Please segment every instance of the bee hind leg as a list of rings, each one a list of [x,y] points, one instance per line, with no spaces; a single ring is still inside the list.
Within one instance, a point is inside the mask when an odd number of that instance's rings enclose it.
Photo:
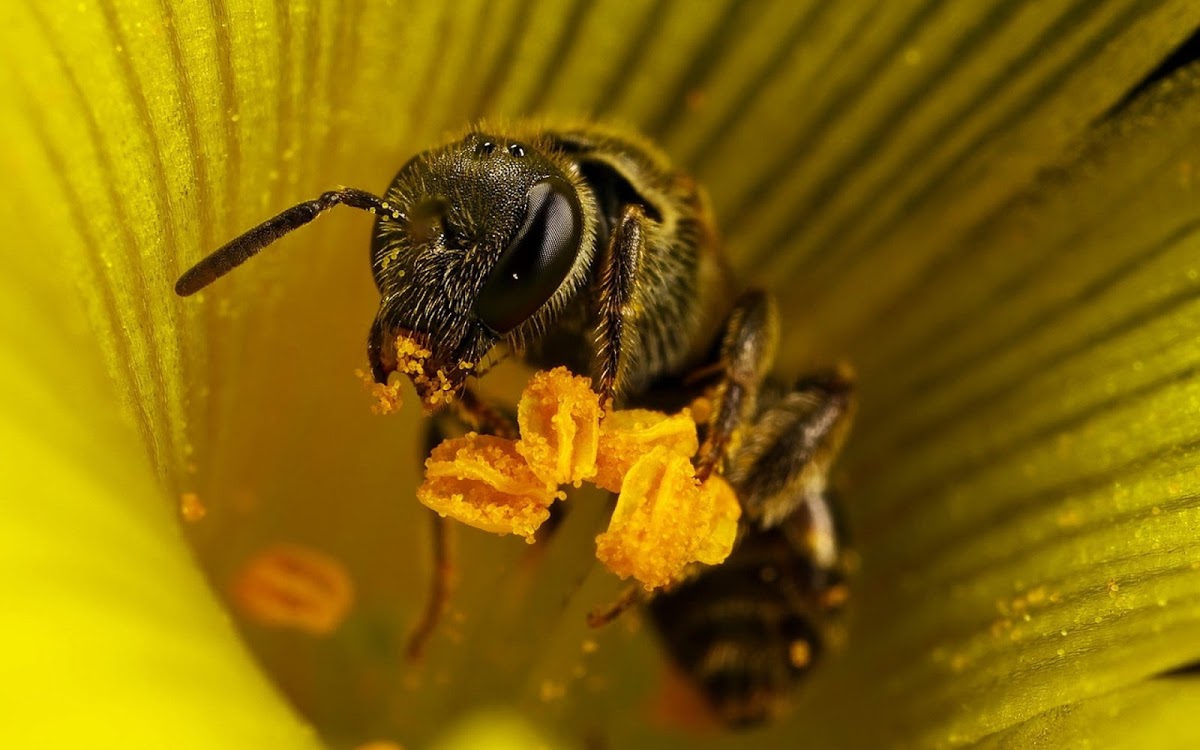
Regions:
[[[827,477],[853,417],[853,387],[847,373],[832,371],[801,378],[789,391],[770,379],[764,383],[756,413],[728,461],[725,477],[737,492],[743,511],[739,538],[729,558],[649,601],[648,612],[668,653],[698,687],[719,717],[730,726],[747,726],[773,719],[786,710],[794,687],[822,657],[836,626],[835,614],[847,597],[840,537]]]
[[[855,404],[852,380],[845,370],[827,370],[806,376],[797,381],[790,391],[771,395],[771,403],[761,410],[748,429],[728,462],[726,478],[737,491],[746,522],[759,528],[769,528],[779,525],[801,511],[806,513],[810,524],[823,535],[833,534],[833,522],[827,499],[827,479],[830,468],[840,451],[852,421]],[[820,560],[828,557],[826,548],[813,549],[814,556]]]

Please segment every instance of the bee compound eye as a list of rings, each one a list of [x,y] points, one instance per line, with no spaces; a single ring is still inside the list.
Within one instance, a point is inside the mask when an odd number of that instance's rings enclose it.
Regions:
[[[480,320],[495,333],[504,334],[522,324],[553,296],[572,268],[581,242],[582,224],[581,206],[574,188],[562,178],[551,177],[535,184],[528,192],[525,218],[514,238],[501,254],[475,302],[475,311]]]

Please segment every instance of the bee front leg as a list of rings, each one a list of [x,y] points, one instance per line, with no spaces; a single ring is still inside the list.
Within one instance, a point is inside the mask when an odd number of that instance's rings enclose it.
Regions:
[[[506,439],[514,439],[518,437],[516,419],[510,414],[479,397],[472,389],[466,387],[456,403],[458,417],[462,424],[482,434],[492,435]],[[427,454],[435,445],[428,446]]]
[[[624,355],[628,348],[627,336],[632,333],[626,323],[634,290],[637,268],[645,243],[645,213],[642,207],[635,204],[625,207],[620,221],[613,231],[602,256],[598,290],[599,316],[594,367],[602,405],[607,406],[620,395],[628,359]]]
[[[429,594],[422,614],[409,636],[406,651],[409,661],[416,661],[421,658],[428,643],[443,615],[449,601],[453,578],[453,568],[449,525],[444,517],[430,510],[426,510],[431,526],[431,532],[433,559],[433,569]]]
[[[718,364],[721,374],[713,400],[713,406],[706,437],[696,458],[697,479],[703,481],[725,460],[736,431],[754,416],[759,386],[767,375],[773,363],[779,335],[778,317],[773,300],[764,290],[751,290],[740,296],[727,320],[719,352]]]
[[[602,258],[598,289],[599,317],[594,369],[602,406],[610,406],[619,395],[623,384],[623,368],[627,362],[626,320],[634,289],[637,268],[645,242],[645,211],[640,205],[627,205],[624,210],[620,221],[611,234]],[[587,619],[589,627],[599,628],[613,621],[629,609],[643,602],[647,596],[641,586],[631,583],[613,602],[590,611]]]
[[[431,528],[433,563],[429,593],[424,610],[408,639],[407,656],[412,662],[419,659],[441,620],[451,595],[453,576],[450,524],[440,515],[432,511],[428,511]],[[425,457],[450,435],[464,428],[509,439],[517,437],[518,432],[515,420],[512,415],[486,402],[470,389],[465,389],[456,404],[456,411],[442,411],[427,422],[424,450]]]

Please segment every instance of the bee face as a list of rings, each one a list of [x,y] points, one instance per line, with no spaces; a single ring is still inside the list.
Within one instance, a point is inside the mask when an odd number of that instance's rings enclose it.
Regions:
[[[418,155],[401,169],[384,197],[401,218],[382,217],[377,220],[372,250],[372,269],[382,298],[369,340],[369,353],[376,380],[384,383],[396,364],[392,345],[401,332],[420,341],[432,353],[424,365],[431,375],[440,368],[458,390],[473,367],[497,342],[519,343],[547,325],[570,297],[583,286],[594,252],[594,201],[575,170],[537,148],[495,135],[474,132],[458,142]]]

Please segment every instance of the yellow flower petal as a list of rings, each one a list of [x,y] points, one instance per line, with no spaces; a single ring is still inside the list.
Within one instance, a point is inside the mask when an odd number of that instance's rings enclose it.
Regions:
[[[601,722],[614,747],[664,744],[635,706],[656,652],[648,636],[602,633],[601,661],[581,653],[583,611],[605,590],[583,555],[600,513],[579,512],[536,566],[501,544],[463,545],[462,642],[434,644],[428,669],[395,680],[394,644],[421,606],[425,573],[423,524],[411,496],[420,452],[411,429],[371,421],[350,378],[375,301],[362,259],[369,231],[362,217],[332,215],[187,305],[168,291],[180,268],[271,212],[337,183],[380,189],[407,156],[480,113],[597,112],[642,127],[709,186],[739,269],[786,290],[783,371],[846,357],[861,374],[863,412],[844,467],[849,524],[863,560],[844,657],[825,660],[802,690],[797,717],[751,738],[750,743],[853,747],[963,745],[989,736],[1086,738],[1138,746],[1128,724],[1143,720],[1149,744],[1194,743],[1179,726],[1192,697],[1145,678],[1196,658],[1195,509],[1194,240],[1195,86],[1178,84],[1182,100],[1124,114],[1090,135],[1137,81],[1200,23],[1200,7],[1190,0],[1009,3],[576,3],[354,4],[132,3],[5,4],[0,32],[0,134],[8,191],[0,215],[8,245],[1,344],[12,375],[3,442],[15,445],[6,496],[28,499],[0,527],[12,554],[13,600],[30,618],[8,646],[25,687],[5,704],[32,722],[3,725],[20,745],[65,706],[90,713],[83,725],[55,721],[67,746],[162,744],[144,716],[178,718],[199,746],[303,746],[295,722],[258,682],[243,696],[244,661],[182,552],[166,510],[194,491],[210,513],[187,531],[209,575],[225,581],[230,559],[272,538],[324,537],[363,585],[364,616],[315,652],[246,633],[261,660],[328,732],[345,735],[380,716],[426,738],[465,701],[512,700],[571,730]],[[1035,184],[1034,178],[1082,140],[1095,143],[1076,164]],[[138,722],[101,713],[100,695],[145,708]],[[99,626],[64,634],[63,621],[91,605]],[[134,428],[99,428],[108,404],[121,404]],[[178,658],[225,652],[164,677],[158,670]],[[112,674],[154,680],[153,695],[125,688]],[[35,585],[29,569],[70,569]],[[44,645],[51,670],[21,643]],[[52,648],[84,642],[77,660]]]
[[[1049,738],[1057,747],[1091,747],[1109,750],[1137,750],[1148,747],[1165,748],[1189,748],[1200,742],[1200,728],[1194,720],[1200,705],[1200,690],[1193,678],[1179,676],[1132,685],[1119,691],[1083,701],[1071,706],[1054,709],[1033,717],[987,738],[977,746],[986,749],[1037,747]]]
[[[200,573],[181,534],[174,507],[164,499],[137,435],[119,412],[96,351],[71,309],[34,302],[61,292],[61,280],[40,263],[18,263],[0,278],[0,388],[7,396],[0,422],[0,452],[5,456],[0,491],[6,502],[0,525],[0,574],[5,600],[0,607],[0,661],[5,665],[0,683],[0,746],[51,748],[212,747],[316,748],[311,729],[286,707],[252,659]]]

